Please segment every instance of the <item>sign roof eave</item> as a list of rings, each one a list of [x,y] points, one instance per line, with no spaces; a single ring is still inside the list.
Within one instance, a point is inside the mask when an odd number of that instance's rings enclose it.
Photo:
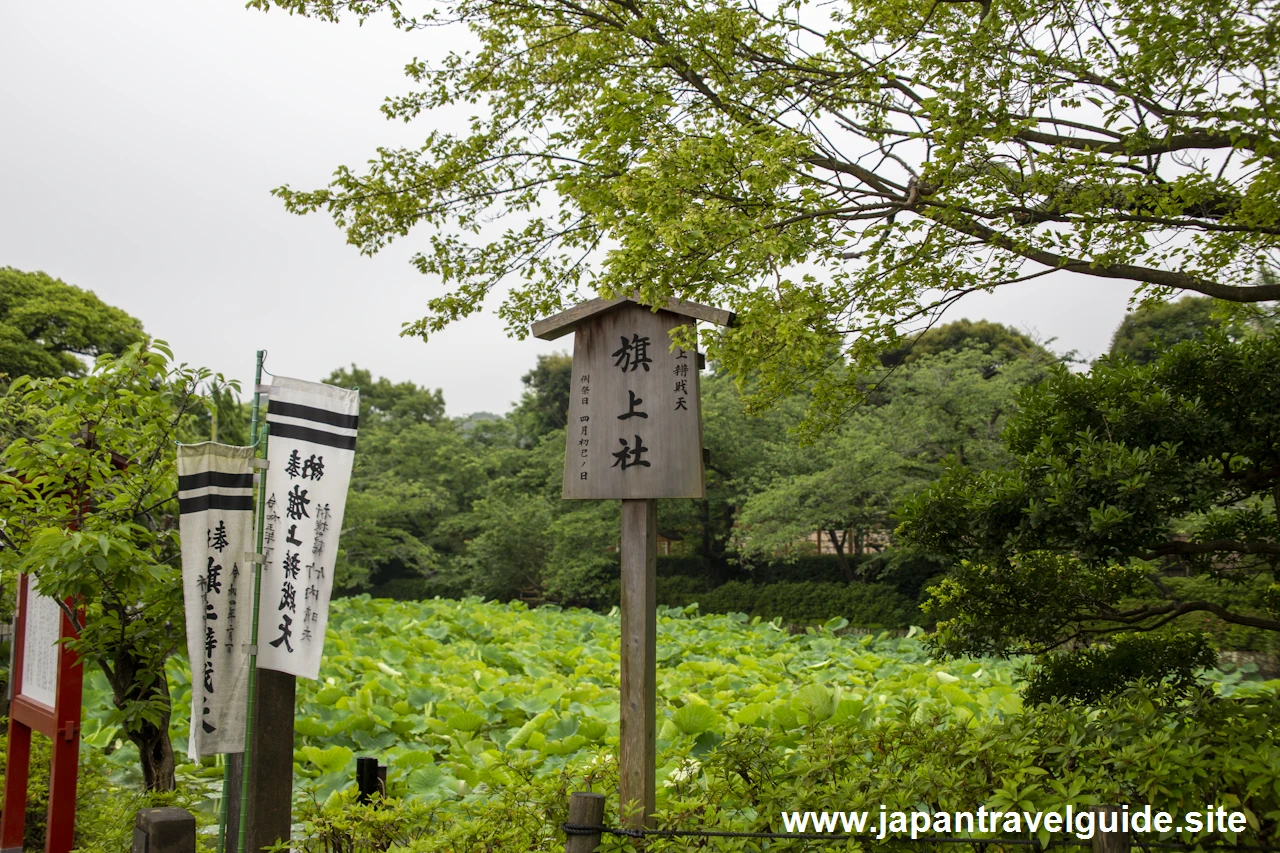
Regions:
[[[628,296],[611,299],[598,298],[581,303],[559,313],[535,322],[530,328],[534,337],[545,340],[555,340],[573,331],[580,324],[592,318],[614,310],[628,303],[643,305],[638,299]],[[674,299],[659,309],[722,326],[731,326],[736,318],[733,312],[697,303]]]

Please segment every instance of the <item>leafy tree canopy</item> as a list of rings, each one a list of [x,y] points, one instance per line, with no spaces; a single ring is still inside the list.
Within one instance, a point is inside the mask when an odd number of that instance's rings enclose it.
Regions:
[[[11,579],[19,572],[34,576],[42,591],[54,598],[82,601],[84,616],[64,607],[80,634],[73,646],[88,663],[101,667],[112,689],[117,715],[113,721],[138,748],[147,789],[173,790],[175,765],[169,734],[171,705],[164,661],[183,646],[184,622],[177,516],[175,442],[189,437],[192,416],[206,403],[196,390],[210,379],[222,387],[222,377],[171,365],[172,354],[160,341],[153,345],[131,344],[118,358],[104,354],[87,376],[60,378],[17,378],[0,398],[0,422],[12,438],[0,457],[0,570]]]
[[[1159,348],[1201,337],[1207,330],[1220,327],[1223,322],[1214,316],[1214,300],[1209,298],[1185,297],[1175,302],[1146,304],[1126,316],[1114,334],[1109,352],[1113,356],[1123,356],[1141,364],[1149,363],[1157,357]]]
[[[1034,358],[1046,364],[1059,360],[1054,354],[1027,335],[1000,323],[989,321],[961,319],[915,334],[899,348],[881,355],[881,362],[887,366],[903,362],[909,362],[933,354],[964,349],[973,346],[982,346],[996,363],[1004,363],[1017,358]]]
[[[431,534],[440,518],[457,511],[455,494],[470,477],[466,443],[445,415],[442,391],[423,388],[411,382],[395,383],[385,377],[373,378],[370,371],[353,366],[331,372],[326,383],[360,390],[361,406],[360,438],[335,570],[335,587],[340,590],[364,587],[388,572],[422,576],[438,568],[440,541]]]
[[[420,387],[411,382],[394,383],[383,376],[375,382],[370,371],[359,368],[353,364],[350,370],[343,368],[335,370],[323,382],[346,388],[358,388],[360,392],[362,429],[379,424],[403,426],[415,423],[434,423],[444,418],[445,408],[442,392],[438,389],[434,391]]]
[[[565,352],[538,356],[536,366],[521,378],[526,390],[512,415],[525,438],[535,439],[555,430],[564,428],[566,424],[572,375],[572,357]]]
[[[449,23],[468,28],[475,47],[407,66],[413,88],[383,104],[387,117],[431,126],[420,146],[380,148],[367,168],[340,168],[326,189],[275,191],[294,213],[327,212],[360,250],[371,254],[420,227],[428,237],[413,262],[448,288],[405,333],[426,336],[476,311],[500,283],[514,286],[499,311],[518,335],[534,320],[591,294],[637,292],[653,306],[674,296],[734,308],[739,326],[709,341],[709,355],[738,377],[760,370],[754,401],[774,400],[813,380],[816,426],[840,416],[881,352],[961,296],[1068,269],[1156,299],[1181,289],[1239,303],[1279,298],[1280,284],[1251,284],[1259,262],[1274,270],[1280,243],[1280,164],[1274,130],[1280,120],[1280,41],[1274,38],[1274,5],[1256,0],[1176,0],[1172,6],[1127,0],[926,2],[887,0],[841,6],[798,0],[761,5],[725,0],[639,4],[628,0],[448,0],[416,10],[402,0],[252,0],[249,5],[330,19],[381,15],[405,30]],[[465,130],[452,133],[432,112],[462,108],[475,115]],[[828,371],[833,356],[860,365],[858,370]]]
[[[142,341],[145,336],[140,322],[119,309],[105,304],[92,293],[39,272],[27,273],[8,267],[0,267],[0,382],[26,375],[38,378],[83,375],[86,371],[84,362],[76,356],[96,357],[106,353],[122,353],[129,345]]]
[[[878,534],[881,540],[893,528],[892,513],[897,503],[934,480],[948,458],[979,471],[1005,464],[1009,457],[999,438],[1006,421],[1013,412],[1018,391],[1044,376],[1046,365],[1034,358],[1013,358],[1001,368],[992,368],[992,354],[986,346],[966,346],[922,356],[880,378],[880,404],[861,408],[834,434],[804,450],[785,445],[764,457],[773,464],[772,476],[761,477],[739,512],[735,540],[744,555],[768,558],[789,550],[810,533],[818,531],[831,542],[848,580],[855,580],[866,543]]]
[[[959,464],[948,468],[939,481],[906,503],[899,532],[909,540],[958,563],[951,575],[934,592],[932,607],[940,619],[934,643],[945,654],[1039,652],[1122,632],[1152,630],[1195,614],[1253,628],[1280,632],[1280,528],[1275,511],[1280,469],[1280,338],[1260,335],[1233,342],[1220,331],[1169,348],[1148,366],[1104,358],[1086,375],[1054,366],[1044,382],[1024,392],[1004,436],[1014,464],[981,472]],[[1185,591],[1170,574],[1200,576],[1226,584],[1270,584],[1254,608],[1228,606]]]

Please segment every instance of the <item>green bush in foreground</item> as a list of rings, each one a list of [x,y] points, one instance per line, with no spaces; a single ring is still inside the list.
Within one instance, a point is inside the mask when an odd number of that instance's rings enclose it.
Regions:
[[[1112,698],[1105,707],[1024,709],[1013,660],[931,660],[918,638],[840,635],[841,619],[795,636],[769,622],[662,608],[658,617],[658,731],[660,804],[672,822],[716,824],[732,830],[771,825],[779,808],[858,808],[860,803],[959,803],[1008,796],[1005,783],[1016,782],[1028,803],[1051,803],[1061,784],[1079,804],[1091,797],[1126,802],[1237,802],[1254,811],[1264,835],[1277,819],[1275,684],[1260,686],[1217,674],[1216,697],[1195,694],[1167,713],[1176,696]],[[441,827],[435,840],[405,841],[430,851],[494,849],[557,849],[555,816],[590,779],[594,789],[615,797],[611,774],[618,741],[618,618],[589,611],[465,601],[392,602],[360,598],[334,601],[319,681],[299,680],[295,727],[295,815],[322,831],[373,830],[338,806],[354,784],[355,757],[374,755],[388,765],[388,792]],[[100,763],[137,776],[136,761],[107,725],[111,694],[92,672],[86,683],[86,743],[117,748]],[[198,792],[203,778],[216,785],[221,770],[210,762],[179,765],[180,790]],[[182,730],[190,700],[190,678],[173,660],[176,730]],[[324,808],[337,809],[345,830],[325,823]],[[205,814],[211,818],[216,802],[205,793]]]
[[[677,768],[660,787],[658,828],[780,832],[782,811],[837,810],[974,811],[981,805],[1001,811],[1050,811],[1101,803],[1145,805],[1180,815],[1211,803],[1246,812],[1250,828],[1239,836],[1167,837],[1164,841],[1266,845],[1280,837],[1280,750],[1275,741],[1280,709],[1272,696],[1225,699],[1203,690],[1182,701],[1162,689],[1137,689],[1090,710],[1048,703],[1021,714],[981,719],[956,715],[947,704],[907,699],[876,715],[865,702],[824,700],[811,691],[806,720],[789,732],[765,723],[730,724],[717,747],[699,752],[693,737],[669,746],[662,761]],[[356,849],[384,850],[392,840],[408,853],[465,850],[506,851],[562,851],[562,824],[570,790],[598,790],[609,796],[605,824],[618,826],[615,767],[610,756],[585,754],[553,774],[539,774],[518,759],[504,762],[514,781],[454,801],[414,795],[379,806],[353,806],[349,794],[306,805],[300,812],[305,831],[293,846],[302,853]],[[698,849],[730,851],[759,849],[759,840],[707,839]],[[691,849],[688,839],[650,839],[648,849],[658,853]],[[1048,834],[1003,828],[996,836],[1049,839]],[[804,851],[804,842],[773,841],[768,850]],[[627,842],[605,835],[603,850],[621,850]]]
[[[134,785],[126,786],[111,778],[106,770],[111,764],[102,761],[102,751],[82,741],[78,765],[74,853],[116,853],[130,849],[136,811],[143,808],[173,806],[197,809],[197,820],[202,825],[208,826],[211,817],[198,813],[198,802],[206,793],[202,786],[180,783],[193,781],[179,776],[179,791],[142,792]],[[33,732],[23,849],[44,850],[46,838],[51,751],[49,738]],[[3,731],[7,731],[7,720],[0,716],[0,776],[6,768],[7,753]],[[212,851],[212,838],[201,835],[199,853]],[[129,769],[136,774],[136,759],[130,758]]]
[[[1095,704],[1141,679],[1167,682],[1170,693],[1183,695],[1195,685],[1200,672],[1215,665],[1218,657],[1203,634],[1173,632],[1166,634],[1119,634],[1110,645],[1093,647],[1070,654],[1044,656],[1033,668],[1023,693],[1025,702],[1034,705],[1050,701],[1056,696],[1068,701],[1086,704]]]

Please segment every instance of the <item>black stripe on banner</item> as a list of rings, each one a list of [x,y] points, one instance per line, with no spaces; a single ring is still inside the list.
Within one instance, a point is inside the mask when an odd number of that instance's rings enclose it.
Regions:
[[[280,423],[272,423],[270,429],[269,436],[273,438],[291,438],[340,449],[355,450],[356,436],[340,435],[290,424]]]
[[[180,513],[185,514],[211,510],[253,511],[254,505],[252,496],[208,494],[187,498],[179,498]]]
[[[294,403],[290,403],[272,399],[268,404],[268,421],[272,415],[308,420],[332,426],[351,429],[358,428],[359,415],[348,415],[320,408]]]
[[[179,491],[188,491],[207,487],[236,488],[252,488],[253,482],[252,472],[236,474],[217,471],[207,471],[198,473],[178,476]]]

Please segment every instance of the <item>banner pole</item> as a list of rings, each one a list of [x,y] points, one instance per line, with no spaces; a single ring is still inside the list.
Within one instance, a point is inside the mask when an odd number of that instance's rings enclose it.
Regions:
[[[252,562],[253,586],[251,629],[244,746],[241,779],[236,853],[245,853],[247,818],[251,771],[254,702],[256,686],[256,668],[258,625],[258,601],[260,592],[261,566],[257,555],[262,553],[263,544],[266,491],[264,474],[259,476],[256,519],[255,554]],[[265,423],[259,429],[261,397],[260,393],[265,351],[259,350],[256,355],[255,390],[251,421],[251,437],[255,440],[257,448],[256,457],[265,459],[267,455],[268,429]]]
[[[217,844],[217,853],[224,853],[225,848],[228,812],[228,803],[231,792],[231,767],[226,755],[222,755],[223,773],[221,796],[219,810]],[[261,350],[258,354],[255,377],[255,390],[252,407],[251,424],[249,436],[252,444],[255,437],[259,412],[259,400],[256,388],[261,379],[262,355]],[[217,399],[215,395],[212,413],[211,441],[217,442]]]
[[[230,790],[230,764],[226,759],[225,755],[222,755],[223,775],[220,805],[219,810],[217,844],[217,853],[224,853],[226,828],[228,809],[228,797]]]

